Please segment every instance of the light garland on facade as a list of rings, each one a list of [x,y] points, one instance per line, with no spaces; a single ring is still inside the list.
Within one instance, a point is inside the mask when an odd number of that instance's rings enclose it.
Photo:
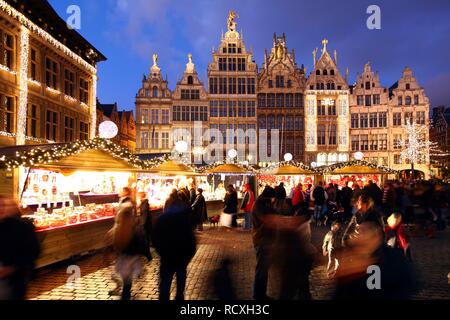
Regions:
[[[28,81],[28,83],[30,83],[36,86],[37,86],[41,87],[42,85],[39,81],[29,78]]]
[[[94,74],[92,77],[92,84],[91,101],[92,106],[91,113],[91,138],[93,138],[96,136],[97,118],[96,110],[97,90],[97,76]]]
[[[38,143],[55,143],[55,141],[43,139],[33,137],[29,136],[25,136],[25,140],[26,140]],[[0,131],[0,135],[3,136],[11,138],[17,138],[17,135],[14,133],[12,133],[4,131]]]
[[[0,9],[7,13],[11,17],[18,21],[22,25],[35,34],[43,39],[47,42],[51,44],[51,46],[56,48],[61,51],[76,62],[78,64],[84,67],[89,72],[92,74],[96,74],[97,71],[96,68],[91,65],[67,47],[57,40],[47,32],[38,26],[26,17],[21,13],[15,9],[4,0],[0,0]]]
[[[144,168],[144,163],[127,149],[120,146],[108,140],[96,138],[92,140],[77,141],[68,145],[53,147],[49,149],[45,149],[38,147],[28,151],[16,152],[16,155],[12,157],[4,157],[0,158],[0,167],[5,168],[9,171],[20,166],[27,167],[39,164],[43,164],[54,163],[66,157],[74,155],[86,150],[96,149],[106,151],[114,157],[122,160],[137,168]]]
[[[20,89],[19,98],[19,106],[17,116],[16,144],[21,145],[25,144],[26,129],[27,119],[28,95],[28,66],[29,44],[29,33],[26,27],[22,26],[20,36],[20,58],[19,81],[19,91]]]
[[[77,102],[77,99],[74,98],[70,96],[65,94],[64,96],[64,100],[68,101],[69,102],[73,103]]]
[[[16,75],[17,73],[6,66],[2,64],[0,64],[0,70],[1,70],[11,73],[11,74]]]
[[[57,95],[61,94],[61,91],[57,90],[47,86],[46,89],[48,91],[53,94]]]

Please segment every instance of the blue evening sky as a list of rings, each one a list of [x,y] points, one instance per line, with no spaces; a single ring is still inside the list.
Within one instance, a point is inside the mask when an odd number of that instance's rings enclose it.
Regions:
[[[183,74],[189,51],[193,54],[193,59],[200,77],[206,84],[206,70],[211,58],[212,47],[218,48],[222,31],[226,31],[227,12],[232,9],[238,13],[237,28],[243,31],[247,49],[253,48],[255,62],[261,67],[265,48],[269,50],[272,46],[273,33],[286,33],[288,49],[295,49],[297,65],[306,65],[308,75],[312,68],[312,52],[315,47],[320,48],[323,37],[329,39],[328,49],[331,53],[335,48],[338,53],[338,66],[342,74],[348,65],[350,73],[350,83],[354,82],[357,72],[361,72],[365,63],[370,61],[373,69],[379,71],[382,84],[388,87],[398,80],[405,66],[411,67],[430,98],[431,107],[443,104],[450,106],[450,0],[421,1],[393,0],[388,1],[346,0],[339,1],[325,0],[304,1],[298,0],[197,0],[49,0],[56,10],[65,20],[68,16],[66,10],[69,5],[75,4],[81,8],[81,34],[107,57],[108,61],[99,64],[98,96],[103,103],[118,102],[121,109],[134,110],[134,98],[141,85],[142,76],[149,73],[153,53],[159,53],[158,63],[163,74],[168,76],[170,89],[175,87],[177,78]],[[371,3],[381,7],[381,30],[369,30],[366,26],[367,15],[366,10]]]

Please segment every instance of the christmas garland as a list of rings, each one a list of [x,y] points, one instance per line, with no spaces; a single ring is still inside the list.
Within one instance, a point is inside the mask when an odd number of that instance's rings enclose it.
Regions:
[[[24,151],[17,151],[15,156],[10,157],[2,156],[0,159],[0,168],[7,169],[8,171],[21,166],[28,167],[41,164],[55,163],[64,158],[70,156],[75,155],[83,151],[93,149],[104,150],[115,158],[128,162],[132,166],[138,168],[143,168],[144,163],[127,149],[120,146],[108,140],[96,137],[92,140],[88,140],[78,141],[67,145],[57,146],[50,148],[41,148],[38,146],[30,150]]]
[[[324,173],[329,173],[337,169],[339,169],[352,166],[362,166],[374,169],[376,169],[389,174],[398,174],[398,171],[391,168],[385,166],[381,166],[373,163],[362,160],[354,160],[346,162],[342,162],[327,166],[324,166],[316,168],[319,172]]]
[[[293,161],[282,161],[280,162],[274,166],[265,167],[260,169],[259,172],[262,173],[268,172],[273,170],[277,168],[289,165],[305,170],[310,171],[313,173],[315,173],[319,174],[322,172],[321,170],[317,168],[313,168],[303,164],[304,163]]]

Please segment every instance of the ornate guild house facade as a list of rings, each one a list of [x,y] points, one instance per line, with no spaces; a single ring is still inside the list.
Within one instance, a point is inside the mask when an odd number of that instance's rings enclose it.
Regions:
[[[400,140],[406,140],[407,133],[404,127],[407,118],[419,124],[429,125],[429,101],[409,68],[405,69],[399,81],[389,89],[382,86],[378,73],[373,72],[369,63],[364,66],[363,74],[358,74],[355,84],[349,85],[348,69],[341,75],[336,49],[331,53],[328,49],[328,40],[323,39],[320,57],[316,48],[313,52],[313,69],[307,76],[305,66],[298,67],[294,50],[288,51],[285,35],[279,36],[275,34],[271,51],[264,54],[264,60],[260,69],[253,59],[253,53],[246,48],[242,33],[236,30],[236,15],[232,10],[228,17],[227,33],[223,34],[218,49],[212,51],[212,61],[208,64],[206,89],[199,79],[190,55],[182,78],[173,93],[169,90],[167,80],[162,79],[155,57],[150,77],[145,77],[136,99],[137,131],[137,153],[169,153],[179,138],[172,135],[173,129],[186,129],[190,134],[193,148],[202,146],[194,141],[201,136],[193,131],[194,123],[198,121],[203,131],[209,127],[210,136],[203,135],[203,147],[211,143],[223,148],[223,156],[227,157],[229,149],[237,149],[239,161],[261,162],[261,153],[269,155],[276,150],[281,161],[286,153],[292,154],[294,160],[310,165],[319,166],[353,160],[356,152],[363,152],[364,160],[402,170],[410,170],[410,164],[400,158]],[[425,155],[415,167],[428,177],[429,171],[429,155]],[[279,148],[272,147],[271,138],[274,129],[278,130]],[[267,133],[267,140],[259,138]]]

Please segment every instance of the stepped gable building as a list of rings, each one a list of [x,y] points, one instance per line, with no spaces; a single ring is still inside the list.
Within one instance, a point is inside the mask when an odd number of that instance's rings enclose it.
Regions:
[[[195,66],[192,60],[192,54],[188,54],[188,63],[181,79],[177,83],[177,85],[172,95],[172,129],[174,133],[174,143],[185,135],[189,140],[194,139],[190,145],[194,146],[193,150],[197,155],[201,156],[201,148],[209,144],[209,137],[204,136],[206,130],[209,126],[209,106],[208,94],[205,89],[203,82],[201,82],[195,69]],[[168,141],[168,137],[164,137]]]
[[[365,160],[381,165],[388,166],[389,162],[388,151],[393,151],[392,146],[389,142],[391,124],[389,123],[389,119],[391,119],[389,105],[389,91],[380,84],[379,75],[373,72],[369,63],[364,66],[364,72],[358,75],[350,97],[351,129],[350,133],[351,139],[351,148],[352,152],[363,152]]]
[[[398,142],[400,139],[407,140],[407,132],[403,126],[409,121],[425,126],[430,127],[429,110],[429,100],[425,93],[424,89],[420,85],[414,76],[411,68],[407,67],[403,71],[402,77],[389,89],[390,94],[389,109],[392,114],[391,131],[389,141],[392,146],[393,152],[389,152],[389,165],[398,170],[410,170],[409,161],[402,161],[400,156],[401,150]],[[425,173],[426,177],[429,173],[429,168],[430,158],[429,153],[425,153],[418,163],[414,164],[415,170]],[[425,140],[430,140],[429,132],[427,129]]]
[[[339,162],[347,161],[350,157],[350,141],[349,132],[350,122],[349,99],[350,93],[346,78],[341,75],[337,66],[337,54],[334,50],[334,58],[331,57],[327,48],[328,40],[322,40],[323,47],[321,55],[317,60],[317,48],[313,52],[313,57],[314,67],[306,83],[305,100],[305,119],[306,143],[305,147],[306,159],[306,163],[312,163],[318,166],[333,164]]]
[[[234,149],[238,150],[238,159],[244,161],[248,159],[250,148],[252,148],[252,154],[256,154],[257,141],[256,136],[257,125],[256,108],[256,84],[258,76],[258,70],[251,51],[248,51],[244,43],[242,33],[237,32],[235,20],[237,16],[232,10],[228,18],[228,30],[221,38],[221,42],[218,49],[212,51],[212,60],[208,66],[209,107],[210,105],[209,124],[211,134],[218,130],[222,134],[223,141],[216,141],[221,145],[225,145],[226,150]],[[238,135],[234,135],[231,130],[239,130]],[[228,151],[224,151],[225,158]],[[213,142],[215,137],[210,137]]]
[[[157,64],[158,58],[158,54],[153,54],[153,65],[148,76],[144,75],[142,82],[142,86],[139,90],[136,96],[136,125],[137,145],[136,152],[141,154],[156,153],[170,153],[173,143],[171,120],[172,98],[172,94],[168,86],[167,78],[164,80],[161,75],[161,71]]]
[[[257,89],[258,95],[257,104],[258,126],[259,137],[261,130],[267,129],[269,133],[268,142],[270,142],[270,130],[279,129],[280,146],[278,151],[281,158],[286,153],[292,154],[295,161],[304,161],[304,93],[306,84],[305,69],[303,65],[299,69],[296,63],[294,49],[289,53],[286,43],[286,35],[278,36],[274,34],[272,51],[268,54],[265,50],[263,65],[259,73]],[[271,151],[271,146],[268,144],[267,149],[268,155]]]

